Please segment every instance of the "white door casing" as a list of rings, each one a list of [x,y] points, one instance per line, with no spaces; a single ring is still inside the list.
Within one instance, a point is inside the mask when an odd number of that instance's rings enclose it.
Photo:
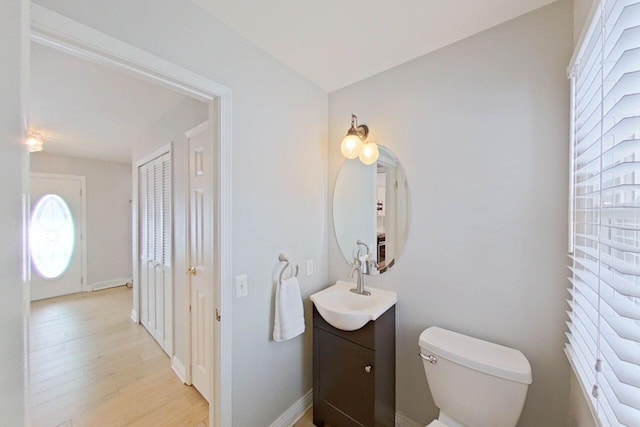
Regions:
[[[33,215],[35,207],[48,195],[59,196],[64,202],[69,210],[73,225],[73,244],[68,263],[60,275],[50,278],[40,272],[34,260],[34,253],[30,257],[31,272],[30,291],[30,297],[32,301],[80,292],[84,290],[83,284],[86,258],[84,242],[86,238],[85,199],[85,177],[81,176],[40,173],[30,173],[30,184],[31,220],[37,220],[37,217]],[[30,239],[39,238],[33,229]],[[51,230],[52,238],[56,237],[57,232]],[[37,250],[37,245],[32,245],[32,250]]]
[[[212,136],[212,128],[208,121],[186,133],[188,152],[189,254],[190,300],[191,358],[191,382],[197,388],[207,401],[211,402],[213,367],[210,362],[213,347],[212,332],[208,319],[212,316],[213,298],[213,249],[214,245],[213,222],[213,200],[212,151],[210,143]]]

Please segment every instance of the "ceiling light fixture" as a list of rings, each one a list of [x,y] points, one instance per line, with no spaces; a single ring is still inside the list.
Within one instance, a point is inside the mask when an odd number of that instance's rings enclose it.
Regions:
[[[355,159],[357,156],[364,165],[371,165],[377,161],[379,154],[378,148],[376,144],[372,142],[365,143],[369,132],[369,129],[367,125],[358,125],[357,116],[353,114],[351,116],[351,126],[341,144],[341,153],[348,159]]]
[[[36,132],[30,131],[27,139],[25,143],[27,145],[29,152],[38,152],[43,150],[44,142],[42,134]]]

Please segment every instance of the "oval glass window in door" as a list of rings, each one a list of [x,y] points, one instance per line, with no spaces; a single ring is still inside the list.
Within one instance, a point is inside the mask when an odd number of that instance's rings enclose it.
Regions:
[[[73,256],[75,241],[75,229],[73,217],[67,204],[60,196],[53,194],[47,194],[36,203],[33,209],[29,232],[30,251],[32,262],[35,268],[42,277],[48,279],[54,279],[62,275],[68,267]]]

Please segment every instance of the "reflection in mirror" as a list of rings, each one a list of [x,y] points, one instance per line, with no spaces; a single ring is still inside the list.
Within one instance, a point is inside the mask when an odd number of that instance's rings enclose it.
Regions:
[[[351,264],[358,253],[357,240],[364,242],[370,249],[369,259],[374,260],[371,264],[376,268],[370,268],[369,274],[375,275],[385,272],[394,265],[404,246],[409,224],[409,206],[410,200],[405,173],[399,160],[388,148],[380,146],[380,155],[377,162],[368,166],[356,160],[345,160],[337,177],[333,203],[334,227],[338,244],[345,259]]]

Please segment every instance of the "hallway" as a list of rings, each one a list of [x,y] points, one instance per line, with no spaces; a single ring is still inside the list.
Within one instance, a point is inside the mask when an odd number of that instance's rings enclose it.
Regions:
[[[195,388],[182,384],[171,368],[169,359],[143,327],[132,323],[130,318],[132,295],[131,289],[120,287],[95,292],[78,294],[34,302],[31,306],[30,374],[32,427],[119,426],[208,426],[208,404]]]

